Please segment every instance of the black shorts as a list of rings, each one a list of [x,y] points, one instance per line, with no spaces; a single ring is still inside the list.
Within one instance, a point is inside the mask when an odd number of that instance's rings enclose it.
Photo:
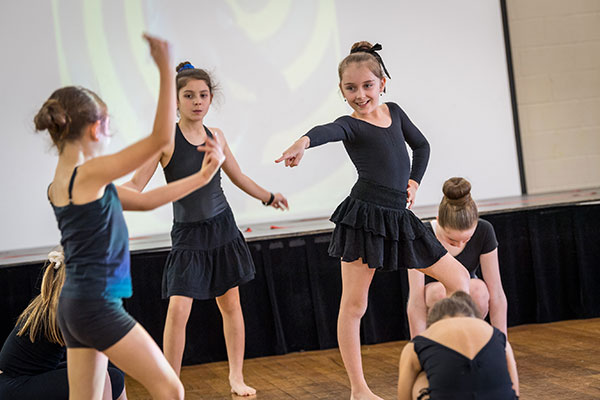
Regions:
[[[58,306],[58,323],[68,348],[93,348],[103,352],[122,338],[135,326],[136,322],[123,308],[122,299],[74,299],[61,297]]]

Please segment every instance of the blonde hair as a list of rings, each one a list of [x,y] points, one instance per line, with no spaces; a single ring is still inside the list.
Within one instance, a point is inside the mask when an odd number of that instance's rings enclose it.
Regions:
[[[57,311],[59,296],[65,280],[65,263],[59,258],[54,258],[46,263],[41,286],[40,294],[33,299],[17,320],[17,326],[20,326],[17,335],[22,336],[27,334],[32,342],[41,337],[43,337],[50,342],[65,346],[64,340],[57,321]],[[62,254],[62,250],[58,254]]]
[[[444,196],[439,206],[438,213],[438,222],[440,226],[461,231],[467,230],[473,227],[476,223],[478,219],[478,212],[477,207],[470,194],[471,188],[471,184],[465,179],[461,177],[453,177],[444,182],[443,189]]]

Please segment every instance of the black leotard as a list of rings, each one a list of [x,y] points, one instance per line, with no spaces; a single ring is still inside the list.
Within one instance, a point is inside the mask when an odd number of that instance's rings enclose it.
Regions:
[[[472,278],[477,278],[480,265],[480,255],[489,253],[498,247],[498,243],[495,234],[494,229],[491,223],[482,219],[478,219],[477,226],[471,238],[466,244],[463,250],[458,254],[455,257],[469,272]],[[423,223],[432,233],[435,233],[430,221]]]
[[[174,220],[177,222],[195,222],[202,221],[215,216],[229,208],[228,204],[221,186],[221,169],[219,169],[210,182],[181,199],[173,202],[173,208]],[[167,182],[172,182],[193,174],[200,170],[204,157],[204,153],[198,152],[197,146],[189,143],[182,133],[177,123],[176,128],[174,149],[173,154],[169,162],[164,168],[165,177]],[[204,127],[208,137],[213,137],[209,129]]]
[[[388,128],[382,128],[365,121],[348,116],[342,116],[331,123],[314,127],[306,134],[310,139],[310,148],[330,142],[342,140],[346,150],[357,170],[359,179],[365,179],[387,187],[406,192],[409,177],[419,183],[424,175],[429,158],[430,148],[426,139],[401,108],[395,103],[387,102],[392,122]],[[406,147],[407,142],[413,151],[412,169]]]
[[[508,369],[506,358],[506,337],[500,330],[494,328],[490,339],[475,356],[472,360],[456,351],[437,342],[423,336],[416,336],[412,341],[420,363],[428,378],[430,399],[456,400],[473,399],[498,400],[516,399]]]

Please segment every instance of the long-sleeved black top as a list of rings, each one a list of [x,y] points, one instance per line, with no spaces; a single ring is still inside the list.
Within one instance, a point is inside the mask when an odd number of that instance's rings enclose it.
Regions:
[[[406,114],[397,104],[389,102],[387,104],[392,120],[391,125],[385,128],[379,127],[368,122],[349,116],[342,116],[331,123],[314,127],[306,134],[310,139],[310,147],[318,146],[329,142],[342,141],[350,158],[357,170],[359,178],[366,179],[397,190],[406,191],[409,178],[419,183],[424,175],[429,158],[430,150],[429,143],[420,131],[410,120]],[[413,152],[412,169],[406,145],[410,146]]]

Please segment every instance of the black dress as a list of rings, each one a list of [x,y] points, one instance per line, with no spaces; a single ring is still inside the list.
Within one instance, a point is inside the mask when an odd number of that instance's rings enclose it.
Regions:
[[[173,203],[174,221],[171,233],[172,249],[169,253],[163,275],[162,290],[163,298],[178,295],[199,299],[210,299],[222,295],[230,289],[252,280],[255,275],[255,267],[249,250],[242,233],[238,229],[232,212],[221,187],[220,169],[208,184],[185,197]],[[196,146],[187,142],[177,124],[174,151],[170,161],[164,170],[167,183],[183,178],[200,170],[205,153],[196,151]],[[208,136],[212,138],[212,133],[205,127]]]
[[[330,219],[335,225],[328,253],[349,263],[359,258],[371,268],[392,271],[402,268],[426,268],[438,261],[447,252],[434,236],[412,212],[406,208],[408,178],[420,182],[426,168],[429,156],[429,143],[396,103],[386,103],[390,112],[392,122],[389,127],[383,128],[349,116],[342,116],[332,123],[313,128],[306,134],[310,139],[310,148],[329,142],[342,140],[349,155],[358,172],[358,179],[347,198],[337,207]],[[406,146],[407,142],[413,151],[412,169]]]

